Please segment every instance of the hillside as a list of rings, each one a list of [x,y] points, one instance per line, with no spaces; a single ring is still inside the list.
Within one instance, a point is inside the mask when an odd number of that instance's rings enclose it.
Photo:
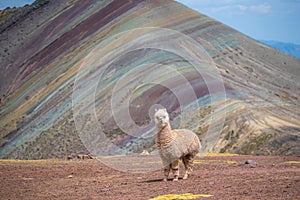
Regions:
[[[171,0],[60,0],[39,0],[32,5],[17,11],[16,19],[4,17],[0,25],[0,89],[1,101],[0,114],[0,158],[35,159],[65,157],[72,153],[91,153],[96,155],[134,154],[146,149],[155,154],[153,116],[154,108],[161,106],[168,108],[174,128],[183,127],[194,130],[199,136],[203,144],[202,152],[225,152],[261,155],[300,155],[300,100],[300,61],[254,40],[223,24]]]

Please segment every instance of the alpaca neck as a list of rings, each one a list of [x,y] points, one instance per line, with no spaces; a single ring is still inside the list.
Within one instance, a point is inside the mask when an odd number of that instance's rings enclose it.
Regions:
[[[167,134],[169,134],[170,130],[171,132],[171,127],[169,123],[165,126],[163,127],[158,127],[157,130],[158,128],[158,133]]]
[[[169,123],[167,123],[169,124],[161,128],[156,128],[158,129],[157,136],[157,144],[159,148],[166,146],[170,143],[172,142],[175,137],[175,136],[171,130],[171,127]]]

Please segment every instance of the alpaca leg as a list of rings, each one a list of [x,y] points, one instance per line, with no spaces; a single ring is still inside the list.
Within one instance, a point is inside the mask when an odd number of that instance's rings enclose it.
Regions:
[[[167,164],[164,168],[164,174],[165,176],[164,181],[167,181],[168,179],[169,174],[171,169],[171,164]]]
[[[187,179],[193,171],[193,167],[194,155],[189,154],[189,155],[184,156],[183,159],[182,158],[185,168],[185,173],[183,179]]]
[[[186,156],[185,155],[182,159],[182,161],[184,165],[185,169],[185,173],[183,177],[183,179],[187,179],[188,177],[188,169],[187,171],[188,163],[187,165],[188,161]]]
[[[174,162],[173,160],[171,167],[172,165],[172,170],[174,177],[173,181],[178,181],[179,173],[179,160],[175,160]]]

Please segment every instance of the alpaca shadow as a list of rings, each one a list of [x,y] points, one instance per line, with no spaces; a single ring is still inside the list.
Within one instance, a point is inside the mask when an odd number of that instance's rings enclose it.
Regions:
[[[162,179],[155,179],[153,180],[148,180],[143,182],[146,183],[151,183],[160,182],[164,182],[164,180]],[[174,178],[170,178],[166,181],[168,182],[171,181],[172,183],[173,179]],[[183,178],[178,178],[178,180],[181,180]]]

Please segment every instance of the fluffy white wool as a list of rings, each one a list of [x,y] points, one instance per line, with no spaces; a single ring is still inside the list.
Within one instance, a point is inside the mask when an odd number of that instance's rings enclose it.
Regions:
[[[201,145],[198,136],[193,132],[189,130],[185,129],[171,130],[168,113],[167,113],[166,109],[161,109],[156,111],[155,116],[155,120],[157,132],[156,144],[160,154],[164,166],[168,165],[174,161],[179,159],[189,154],[190,155],[194,156],[200,151]]]

